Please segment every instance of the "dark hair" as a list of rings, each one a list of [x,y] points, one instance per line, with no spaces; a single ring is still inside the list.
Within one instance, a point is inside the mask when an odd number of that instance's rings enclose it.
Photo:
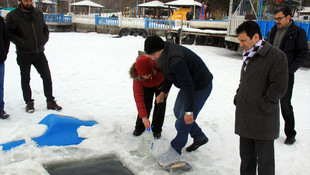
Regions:
[[[281,7],[275,10],[274,13],[275,14],[279,13],[280,12],[284,12],[282,13],[286,16],[290,15],[288,16],[292,16],[291,11],[291,9],[287,6],[283,6],[285,7]]]
[[[252,21],[247,21],[243,22],[241,25],[240,24],[236,30],[237,35],[239,35],[241,33],[245,32],[247,35],[248,36],[252,39],[252,38],[256,33],[259,34],[259,38],[262,39],[262,36],[261,31],[259,26],[256,22]]]
[[[164,49],[165,45],[165,44],[162,38],[157,35],[152,35],[154,36],[150,36],[146,38],[144,45],[144,50],[146,53],[147,54],[152,54],[156,52],[162,50],[160,49]]]

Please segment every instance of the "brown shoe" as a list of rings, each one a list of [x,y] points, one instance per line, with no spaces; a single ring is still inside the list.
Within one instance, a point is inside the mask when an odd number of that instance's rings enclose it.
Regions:
[[[33,113],[35,111],[34,106],[34,102],[32,101],[28,102],[27,103],[26,108],[26,112],[31,113]]]
[[[56,110],[57,111],[62,110],[62,107],[57,104],[56,101],[48,101],[47,104],[47,109]]]

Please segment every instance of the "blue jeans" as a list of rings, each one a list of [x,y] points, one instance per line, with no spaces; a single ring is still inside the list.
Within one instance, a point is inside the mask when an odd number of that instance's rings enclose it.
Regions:
[[[0,111],[3,111],[4,109],[4,99],[3,101],[4,95],[4,75],[5,65],[4,63],[0,63]]]
[[[188,138],[188,134],[192,135],[191,136],[194,140],[194,142],[199,141],[200,141],[206,137],[196,122],[194,121],[192,124],[185,124],[184,117],[185,114],[184,103],[185,98],[184,91],[180,90],[177,97],[174,107],[174,112],[175,116],[177,119],[175,123],[175,127],[177,131],[177,135],[176,136],[171,142],[171,146],[181,155],[182,148],[186,145]],[[210,94],[212,90],[212,83],[210,83],[207,87],[194,93],[194,107],[193,111],[194,119],[196,120],[197,117],[200,111],[204,105]]]

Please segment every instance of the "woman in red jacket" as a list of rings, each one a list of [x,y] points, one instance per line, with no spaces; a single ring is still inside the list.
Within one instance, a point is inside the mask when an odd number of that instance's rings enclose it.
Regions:
[[[134,96],[138,112],[138,116],[136,122],[135,130],[133,132],[133,136],[138,136],[142,134],[144,130],[150,128],[151,124],[149,118],[150,112],[152,108],[153,98],[155,94],[155,97],[159,95],[161,86],[164,80],[164,74],[160,70],[157,62],[151,60],[151,58],[146,55],[141,55],[132,66],[130,69],[130,77],[133,78],[133,88]],[[154,99],[154,108],[152,122],[152,127],[153,125],[152,131],[155,139],[159,139],[161,136],[162,128],[164,120],[166,105],[166,100],[162,103],[158,103],[158,105]]]

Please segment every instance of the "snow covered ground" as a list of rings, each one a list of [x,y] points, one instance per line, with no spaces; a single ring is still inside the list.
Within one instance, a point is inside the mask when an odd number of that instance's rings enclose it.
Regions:
[[[115,154],[121,162],[135,174],[140,175],[158,175],[169,174],[160,168],[152,157],[136,157],[129,152],[138,148],[139,138],[132,136],[137,113],[132,91],[132,82],[128,73],[130,67],[136,58],[138,50],[143,50],[144,39],[140,37],[131,37],[115,38],[111,35],[92,33],[51,33],[45,52],[48,59],[52,75],[55,96],[57,101],[63,108],[62,112],[47,111],[41,78],[33,67],[31,83],[36,112],[32,114],[26,113],[20,85],[19,67],[16,62],[15,47],[12,43],[6,64],[5,89],[5,110],[11,115],[9,119],[0,121],[0,143],[5,143],[17,140],[25,139],[27,143],[8,151],[0,151],[0,174],[37,175],[48,174],[42,165],[64,161],[81,160]],[[192,153],[183,152],[182,158],[193,166],[192,170],[183,174],[196,175],[222,175],[239,174],[239,137],[234,134],[234,112],[235,108],[232,102],[239,81],[240,69],[242,64],[241,57],[234,52],[221,48],[204,46],[184,45],[200,55],[214,75],[213,90],[197,121],[209,138],[209,143]],[[281,131],[280,136],[275,142],[276,175],[306,175],[310,174],[309,166],[310,162],[310,107],[310,69],[301,68],[296,74],[294,93],[292,100],[296,116],[297,142],[292,146],[284,145],[283,121],[281,117]],[[52,113],[72,116],[82,120],[96,120],[99,124],[92,127],[79,127],[78,132],[81,137],[88,138],[78,145],[66,146],[36,147],[30,138],[41,136],[46,131],[46,126],[36,124],[47,115]],[[177,92],[177,88],[172,88],[168,98],[166,117],[162,134],[162,140],[170,141],[176,134],[174,126],[175,119],[172,110]],[[187,146],[193,142],[189,139]]]

